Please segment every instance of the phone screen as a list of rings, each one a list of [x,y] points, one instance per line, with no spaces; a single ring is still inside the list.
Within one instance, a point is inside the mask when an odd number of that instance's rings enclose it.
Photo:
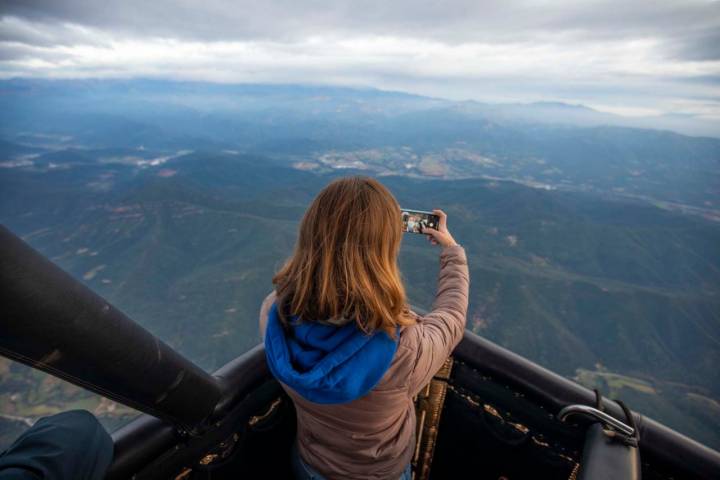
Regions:
[[[421,225],[437,229],[439,225],[439,217],[431,212],[425,211],[401,209],[402,225],[403,232],[412,233],[421,233]]]

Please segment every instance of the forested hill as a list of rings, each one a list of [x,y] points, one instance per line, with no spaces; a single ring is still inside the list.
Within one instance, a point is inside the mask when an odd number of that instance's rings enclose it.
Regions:
[[[152,80],[13,80],[0,80],[0,220],[37,249],[206,369],[213,369],[259,342],[256,325],[259,302],[271,288],[270,278],[292,249],[299,219],[314,195],[334,176],[360,173],[379,177],[407,208],[447,210],[455,236],[467,248],[472,276],[468,328],[562,374],[626,400],[632,407],[717,448],[720,444],[720,139],[638,127],[643,124],[580,106],[556,103],[492,104],[453,101],[379,90],[283,85],[230,85]],[[18,426],[47,413],[71,407],[91,409],[111,427],[125,421],[133,412],[59,381],[0,359],[0,421]],[[439,255],[422,238],[406,236],[400,261],[412,303],[431,306]],[[9,437],[17,430],[0,425]]]
[[[404,206],[425,209],[441,207],[448,212],[453,233],[467,249],[471,271],[471,302],[467,328],[551,369],[629,401],[632,407],[718,448],[720,383],[717,367],[720,325],[720,223],[663,210],[641,201],[609,199],[581,192],[533,188],[513,182],[482,179],[443,180],[386,176],[381,178]],[[156,164],[89,162],[106,154],[85,150],[52,153],[55,164],[67,159],[69,167],[20,167],[4,169],[0,176],[0,220],[52,260],[206,369],[214,369],[259,342],[256,325],[259,302],[272,287],[269,278],[292,249],[299,218],[317,191],[338,173],[364,173],[348,169],[327,174],[302,171],[263,157],[209,151],[185,153]],[[405,235],[400,264],[412,303],[428,309],[434,296],[438,252],[419,236]],[[17,406],[11,413],[21,415],[42,404],[62,404],[62,390],[35,388],[31,397],[23,397],[21,385],[35,385],[24,369],[14,364],[2,378],[0,404]],[[5,400],[18,394],[14,403]]]

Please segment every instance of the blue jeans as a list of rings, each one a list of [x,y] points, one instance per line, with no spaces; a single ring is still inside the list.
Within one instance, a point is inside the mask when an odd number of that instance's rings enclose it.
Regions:
[[[309,465],[303,461],[299,454],[297,446],[297,440],[295,440],[292,445],[291,450],[291,466],[296,480],[327,480],[323,476]],[[412,476],[411,467],[411,463],[408,464],[398,480],[411,480]]]

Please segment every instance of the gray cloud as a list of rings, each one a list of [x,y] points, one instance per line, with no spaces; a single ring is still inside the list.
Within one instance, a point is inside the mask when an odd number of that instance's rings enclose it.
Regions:
[[[694,59],[717,59],[718,42],[710,43],[720,32],[720,1],[688,0],[649,2],[629,2],[625,0],[605,0],[592,3],[560,0],[549,2],[486,0],[457,0],[451,1],[419,0],[405,1],[369,0],[360,2],[348,0],[308,1],[282,0],[252,1],[132,0],[117,2],[100,2],[89,0],[38,1],[5,0],[0,8],[0,15],[17,17],[43,23],[67,22],[130,34],[206,41],[251,39],[281,41],[293,41],[317,34],[348,35],[375,35],[425,38],[447,43],[479,42],[494,43],[530,41],[553,42],[610,40],[653,37],[664,41],[669,49],[676,43],[684,44],[675,54],[685,53]]]
[[[0,76],[103,77],[165,77],[230,82],[325,83],[390,88],[447,98],[510,101],[558,100],[584,103],[617,111],[644,111],[661,113],[685,113],[720,120],[720,1],[689,0],[638,2],[623,0],[578,1],[424,0],[317,1],[267,0],[262,2],[203,0],[131,0],[108,2],[89,0],[38,1],[4,0],[0,5]]]
[[[83,44],[87,44],[107,46],[109,44],[101,38],[79,25],[58,22],[48,23],[29,22],[17,17],[3,17],[0,29],[0,42],[6,44],[22,45],[30,47],[45,47],[68,46]]]
[[[684,38],[678,39],[676,44],[670,48],[671,56],[677,59],[700,61],[716,61],[720,60],[720,26],[715,26],[714,28],[710,28],[696,32],[696,34],[688,38]]]

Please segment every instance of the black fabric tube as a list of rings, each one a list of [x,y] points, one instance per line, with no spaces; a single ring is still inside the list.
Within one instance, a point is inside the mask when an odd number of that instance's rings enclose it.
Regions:
[[[212,414],[221,394],[217,380],[168,346],[32,248],[4,226],[0,225],[0,354],[47,372],[112,399],[190,430],[197,427]]]

